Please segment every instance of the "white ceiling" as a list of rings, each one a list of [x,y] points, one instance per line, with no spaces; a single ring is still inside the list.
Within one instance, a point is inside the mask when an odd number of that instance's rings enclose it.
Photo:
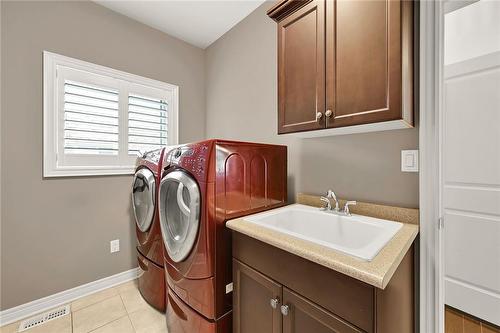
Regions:
[[[195,1],[189,0],[95,0],[93,1],[112,10],[122,14],[201,48],[205,48],[215,41],[265,1],[263,0],[199,0]]]

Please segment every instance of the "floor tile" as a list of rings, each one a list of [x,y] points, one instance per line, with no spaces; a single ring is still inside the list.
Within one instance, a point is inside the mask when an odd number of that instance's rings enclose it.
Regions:
[[[137,333],[167,333],[166,322],[165,314],[160,312],[149,306],[148,307],[135,312],[129,314],[129,316],[135,329]]]
[[[103,301],[84,308],[73,313],[73,333],[86,333],[100,327],[124,316],[127,314],[122,301],[119,295],[117,295]]]
[[[0,327],[0,333],[12,333],[17,332],[17,329],[20,323],[18,322],[17,322],[4,326]]]
[[[139,280],[136,279],[132,280],[116,286],[113,288],[115,289],[120,293],[122,293],[128,291],[132,289],[138,290],[138,281]]]
[[[124,316],[93,331],[90,333],[135,333],[135,331],[128,316]]]
[[[118,295],[118,291],[116,289],[112,288],[108,288],[108,289],[103,290],[90,295],[86,296],[75,301],[71,304],[71,308],[72,312],[78,311],[79,310],[90,305],[100,302],[104,300],[112,297]]]
[[[121,292],[120,295],[122,299],[126,309],[129,314],[136,311],[146,308],[150,307],[148,303],[144,300],[138,289],[135,289],[131,288],[131,289]]]

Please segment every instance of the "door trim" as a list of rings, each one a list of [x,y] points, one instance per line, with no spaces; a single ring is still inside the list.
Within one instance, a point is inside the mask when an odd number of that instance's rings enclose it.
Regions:
[[[420,158],[419,196],[420,218],[420,277],[419,331],[423,333],[444,333],[443,265],[439,227],[439,204],[441,196],[439,183],[440,179],[440,135],[442,100],[443,44],[443,3],[439,1],[420,1],[420,10],[420,116],[419,140]]]

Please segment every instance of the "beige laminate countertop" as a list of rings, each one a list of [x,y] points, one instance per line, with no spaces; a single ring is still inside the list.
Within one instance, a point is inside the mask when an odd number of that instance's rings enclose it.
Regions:
[[[306,259],[364,282],[381,289],[385,288],[418,234],[419,228],[417,224],[403,223],[402,227],[372,261],[364,261],[351,256],[315,243],[297,238],[256,224],[248,221],[244,217],[231,220],[225,224],[228,228]]]

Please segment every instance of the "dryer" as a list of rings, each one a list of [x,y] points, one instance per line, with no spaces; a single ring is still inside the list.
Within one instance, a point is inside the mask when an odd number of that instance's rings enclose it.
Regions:
[[[158,191],[161,174],[164,152],[174,148],[173,146],[150,151],[143,154],[137,159],[136,168],[133,180],[132,189],[132,204],[136,228],[138,265],[140,270],[138,281],[138,287],[144,299],[154,307],[161,311],[165,311],[165,285],[163,248],[157,207]]]
[[[202,142],[184,145],[165,154],[163,163],[168,166],[163,172],[159,193],[159,217],[164,248],[164,264],[167,283],[167,297],[169,305],[166,313],[169,333],[186,332],[232,332],[231,318],[232,302],[231,233],[225,226],[226,220],[286,205],[287,192],[287,146],[270,145],[220,140],[208,140]]]

